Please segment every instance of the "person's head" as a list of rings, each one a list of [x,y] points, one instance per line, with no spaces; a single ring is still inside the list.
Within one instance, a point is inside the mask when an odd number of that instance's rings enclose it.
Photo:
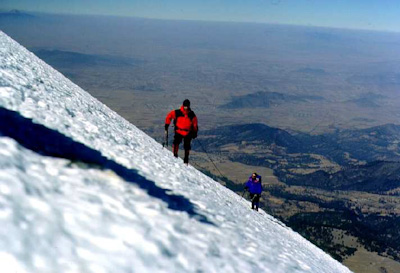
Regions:
[[[251,177],[252,177],[252,178],[254,181],[257,177],[257,173],[253,173]]]
[[[183,102],[183,105],[184,109],[189,109],[190,107],[190,101],[187,99],[186,98]]]

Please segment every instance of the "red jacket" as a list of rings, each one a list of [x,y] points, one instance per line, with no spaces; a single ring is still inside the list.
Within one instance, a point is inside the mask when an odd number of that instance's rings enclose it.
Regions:
[[[171,122],[171,120],[174,120],[175,128],[175,132],[176,132],[183,136],[187,136],[188,134],[192,132],[196,134],[197,136],[198,126],[198,121],[196,116],[193,111],[189,108],[186,111],[182,105],[181,108],[176,110],[172,110],[166,117],[165,124],[165,128],[167,129]]]

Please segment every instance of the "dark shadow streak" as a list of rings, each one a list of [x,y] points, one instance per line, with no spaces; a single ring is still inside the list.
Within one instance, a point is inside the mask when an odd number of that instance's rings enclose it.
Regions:
[[[103,156],[100,152],[74,140],[56,131],[35,123],[30,119],[23,117],[17,112],[0,107],[0,135],[12,138],[26,148],[42,155],[68,159],[72,161],[77,161],[89,164],[94,164],[104,169],[109,169],[113,171],[125,180],[136,185],[145,190],[151,196],[160,199],[166,203],[170,209],[188,213],[190,217],[194,218],[201,222],[214,225],[207,217],[196,212],[195,207],[187,198],[181,195],[174,194],[169,190],[161,188],[151,181],[142,176],[135,170],[129,169]]]

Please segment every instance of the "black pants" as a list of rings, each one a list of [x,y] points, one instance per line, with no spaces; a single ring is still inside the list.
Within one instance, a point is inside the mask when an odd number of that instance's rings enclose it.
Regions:
[[[189,153],[191,149],[191,141],[192,139],[191,134],[186,135],[188,136],[183,136],[178,133],[175,132],[173,144],[173,153],[175,157],[178,157],[178,154],[179,146],[183,139],[184,143],[184,151],[185,149],[184,163],[188,164],[189,160]]]
[[[192,138],[190,132],[187,136],[183,136],[178,133],[175,132],[173,143],[176,147],[179,147],[179,145],[182,141],[183,139],[184,145],[184,150],[191,150],[191,142]]]
[[[250,196],[252,204],[252,209],[254,209],[258,210],[259,206],[259,202],[261,195],[262,194],[258,194],[250,193]]]

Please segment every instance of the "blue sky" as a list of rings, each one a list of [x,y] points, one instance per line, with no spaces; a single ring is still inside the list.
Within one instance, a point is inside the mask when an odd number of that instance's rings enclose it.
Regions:
[[[37,11],[54,13],[93,14],[145,17],[149,18],[224,21],[274,23],[349,28],[394,31],[400,32],[400,0],[0,0],[0,9],[4,10],[13,9],[19,9],[29,11]]]

